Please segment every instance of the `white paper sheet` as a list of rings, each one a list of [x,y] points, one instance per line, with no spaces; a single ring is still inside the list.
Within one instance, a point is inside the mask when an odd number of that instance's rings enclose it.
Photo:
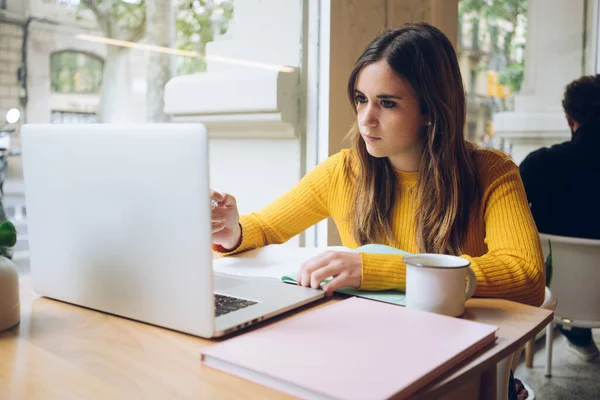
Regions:
[[[328,250],[341,251],[350,252],[350,249],[342,246],[338,246],[315,248],[296,247],[288,245],[270,245],[256,249],[236,255],[213,260],[213,267],[215,272],[239,276],[270,278],[280,280],[283,276],[299,269],[303,262]]]

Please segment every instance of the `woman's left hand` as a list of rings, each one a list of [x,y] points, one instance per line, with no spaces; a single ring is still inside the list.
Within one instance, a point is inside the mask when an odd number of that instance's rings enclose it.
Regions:
[[[320,283],[325,279],[332,276],[334,278],[326,284],[323,288],[327,295],[331,295],[336,290],[343,287],[349,287],[356,288],[360,287],[362,280],[362,260],[361,255],[356,253],[331,251],[327,251],[310,259],[302,264],[297,281],[299,285],[316,289],[320,287]]]

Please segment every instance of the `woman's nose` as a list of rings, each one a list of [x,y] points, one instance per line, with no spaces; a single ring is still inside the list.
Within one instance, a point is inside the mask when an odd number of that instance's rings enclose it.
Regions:
[[[363,125],[364,126],[377,126],[378,122],[378,118],[377,117],[375,108],[368,104],[359,114],[359,124]]]

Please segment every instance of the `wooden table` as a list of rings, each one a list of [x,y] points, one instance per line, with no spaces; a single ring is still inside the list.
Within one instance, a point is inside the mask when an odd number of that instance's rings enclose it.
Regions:
[[[216,342],[183,334],[40,297],[32,292],[29,277],[21,277],[21,324],[0,334],[0,399],[256,399],[279,399],[291,397],[276,391],[206,367],[200,363],[199,350]],[[494,344],[420,392],[416,398],[493,398],[495,391],[495,366],[498,361],[513,353],[530,339],[551,320],[553,312],[504,300],[490,299],[472,299],[467,302],[466,318],[499,326],[498,339]],[[274,323],[337,300],[333,298],[301,309],[297,312],[276,318],[269,323]]]

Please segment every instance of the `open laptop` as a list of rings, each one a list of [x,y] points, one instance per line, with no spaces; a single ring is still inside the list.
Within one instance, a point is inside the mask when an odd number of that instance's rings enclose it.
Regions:
[[[208,143],[205,127],[200,124],[113,125],[109,124],[49,125],[23,125],[22,130],[22,148],[32,276],[35,291],[47,297],[206,338],[220,336],[323,297],[323,291],[257,278],[242,278],[213,274],[211,239],[211,211],[209,194]]]

